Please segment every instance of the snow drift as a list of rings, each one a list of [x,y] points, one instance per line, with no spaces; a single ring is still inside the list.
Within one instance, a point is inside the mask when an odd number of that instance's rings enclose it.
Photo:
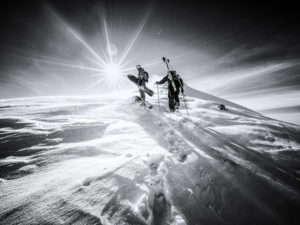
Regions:
[[[182,103],[178,113],[169,113],[167,107],[167,97],[165,89],[160,88],[161,106],[158,110],[157,95],[147,99],[155,107],[148,111],[135,103],[132,97],[138,93],[133,90],[96,97],[48,97],[0,100],[0,203],[0,224],[156,224],[181,224],[298,224],[298,215],[300,207],[299,185],[300,147],[300,127],[271,119],[236,104],[186,87],[187,101],[190,117],[188,118]],[[228,111],[221,111],[217,108],[219,103],[226,104]]]

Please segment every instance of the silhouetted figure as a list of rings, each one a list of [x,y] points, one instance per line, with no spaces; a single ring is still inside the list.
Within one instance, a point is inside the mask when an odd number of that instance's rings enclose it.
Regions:
[[[162,84],[168,81],[168,89],[169,107],[170,111],[173,112],[177,109],[179,108],[180,103],[179,96],[181,90],[182,94],[184,93],[184,89],[183,88],[184,84],[182,78],[175,72],[177,71],[171,71],[169,70],[167,75],[161,80],[156,82],[155,84]]]
[[[148,83],[149,76],[147,72],[140,66],[142,65],[137,65],[136,67],[138,71],[138,77],[137,75],[138,80],[138,84],[141,100],[142,98],[142,104],[145,104],[145,86],[147,81]]]

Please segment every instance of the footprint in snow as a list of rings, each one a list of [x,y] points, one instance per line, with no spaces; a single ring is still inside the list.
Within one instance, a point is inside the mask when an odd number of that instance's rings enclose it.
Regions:
[[[139,201],[137,206],[139,217],[144,218],[145,223],[149,225],[186,225],[185,221],[177,212],[173,205],[165,184],[166,183],[165,174],[167,173],[166,168],[161,168],[165,157],[161,154],[154,154],[150,155],[145,163],[149,170],[149,174],[146,178],[146,184],[148,188],[148,194],[143,196]]]

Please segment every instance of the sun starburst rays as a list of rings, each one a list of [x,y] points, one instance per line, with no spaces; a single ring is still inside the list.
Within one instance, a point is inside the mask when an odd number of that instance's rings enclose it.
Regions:
[[[66,30],[69,35],[81,45],[86,52],[81,54],[81,58],[82,62],[78,64],[78,60],[72,63],[68,60],[55,60],[47,58],[38,58],[41,62],[50,64],[51,66],[55,66],[59,68],[63,67],[71,69],[75,69],[82,74],[82,76],[93,78],[92,84],[85,89],[86,91],[99,85],[100,86],[114,88],[120,88],[123,82],[127,80],[126,75],[131,71],[135,70],[135,66],[132,65],[134,60],[137,60],[134,57],[128,58],[129,53],[133,49],[141,35],[153,11],[155,5],[153,0],[152,1],[145,12],[141,21],[131,37],[123,50],[118,55],[118,49],[110,35],[111,34],[110,25],[106,19],[106,11],[104,5],[98,6],[98,19],[100,23],[100,36],[96,38],[99,41],[104,41],[97,48],[93,48],[83,36],[66,22],[55,10],[48,6],[45,7],[50,11],[52,16],[54,16],[56,22]],[[143,63],[139,61],[138,63],[143,65],[143,67],[149,67],[158,65],[162,61],[156,60],[152,60],[148,62]]]
[[[98,4],[98,9],[99,21],[102,17],[103,25],[103,31],[105,38],[107,53],[103,52],[106,61],[101,65],[102,73],[99,73],[99,80],[89,87],[91,88],[98,84],[102,82],[102,81],[114,86],[120,87],[121,83],[124,79],[125,72],[128,72],[134,69],[136,67],[125,67],[132,61],[130,60],[125,61],[129,53],[132,49],[142,31],[150,16],[154,6],[154,4],[152,0],[141,22],[138,27],[133,36],[128,43],[120,56],[113,54],[112,47],[112,43],[109,34],[109,29],[108,24],[105,17],[105,12],[101,13]]]

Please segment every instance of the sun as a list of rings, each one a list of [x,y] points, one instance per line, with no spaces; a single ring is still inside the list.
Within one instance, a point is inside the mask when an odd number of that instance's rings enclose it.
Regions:
[[[103,80],[107,82],[110,86],[111,85],[119,84],[120,82],[123,78],[123,73],[122,69],[118,64],[112,63],[108,63],[103,66],[103,72],[102,77],[103,75]]]
[[[101,23],[101,35],[99,39],[104,41],[99,42],[103,45],[95,49],[86,41],[84,37],[69,25],[63,19],[54,9],[47,5],[47,8],[63,28],[75,39],[79,42],[88,54],[83,55],[88,61],[80,65],[70,63],[68,59],[66,62],[60,59],[52,62],[48,58],[45,58],[44,62],[48,62],[54,65],[63,66],[75,69],[75,68],[86,71],[90,77],[96,77],[97,80],[93,79],[90,85],[85,89],[88,90],[99,84],[104,87],[115,88],[121,88],[124,82],[128,81],[126,75],[137,67],[133,66],[129,66],[134,59],[128,59],[129,53],[133,48],[141,35],[144,28],[155,6],[154,1],[150,1],[150,4],[145,13],[137,29],[133,32],[133,36],[129,40],[129,42],[125,45],[123,50],[120,51],[117,45],[114,44],[110,38],[110,33],[116,33],[114,32],[110,32],[109,25],[107,22],[105,7],[98,7],[98,18]],[[151,66],[161,63],[161,61],[157,62],[152,61],[148,63],[142,63],[144,67]],[[103,54],[100,54],[97,50],[101,49]]]
[[[117,64],[109,63],[110,64],[106,64],[103,69],[104,69],[104,73],[106,77],[107,76],[114,80],[120,78],[120,77],[122,74],[121,69]]]

